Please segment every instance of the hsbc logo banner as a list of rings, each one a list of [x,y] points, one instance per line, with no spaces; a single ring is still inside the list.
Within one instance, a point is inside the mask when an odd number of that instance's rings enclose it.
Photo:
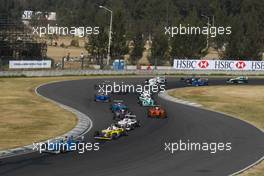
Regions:
[[[202,60],[198,62],[198,67],[201,69],[206,69],[211,68],[208,66],[211,66],[211,62],[209,65],[209,61],[205,60]]]
[[[173,68],[179,70],[220,70],[224,71],[237,70],[258,71],[264,71],[264,61],[249,61],[229,60],[179,60],[175,59],[174,62]]]

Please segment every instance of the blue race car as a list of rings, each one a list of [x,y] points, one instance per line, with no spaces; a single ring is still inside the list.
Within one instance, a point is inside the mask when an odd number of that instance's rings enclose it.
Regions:
[[[208,84],[208,79],[197,78],[193,78],[191,82],[191,85],[194,86],[207,86]]]
[[[192,85],[192,81],[195,79],[194,75],[193,77],[189,77],[185,78],[184,77],[180,78],[180,81],[188,85]]]
[[[126,112],[128,109],[128,108],[123,102],[123,100],[115,100],[112,102],[114,102],[111,106],[111,108],[110,108],[113,113],[117,111],[125,110]]]
[[[104,93],[97,93],[95,96],[94,100],[97,102],[110,102],[111,99],[110,96]]]

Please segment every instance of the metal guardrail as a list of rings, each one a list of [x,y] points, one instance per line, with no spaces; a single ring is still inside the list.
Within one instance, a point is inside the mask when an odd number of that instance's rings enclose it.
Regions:
[[[160,69],[156,70],[124,70],[120,71],[110,70],[43,70],[27,71],[23,70],[17,71],[0,71],[0,77],[42,77],[63,76],[71,76],[92,75],[153,75],[157,74],[164,75],[183,74],[190,75],[196,74],[205,75],[264,75],[264,71],[219,71],[211,70],[213,71],[207,70],[192,70],[192,71],[168,69]]]

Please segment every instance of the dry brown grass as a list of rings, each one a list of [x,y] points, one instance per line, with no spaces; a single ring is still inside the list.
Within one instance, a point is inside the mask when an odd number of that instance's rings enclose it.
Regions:
[[[40,97],[36,96],[34,89],[40,84],[52,81],[68,79],[74,79],[72,78],[0,78],[1,91],[0,102],[0,110],[1,114],[0,121],[0,150],[9,148],[13,148],[30,144],[33,142],[40,141],[56,136],[61,135],[70,130],[76,125],[77,121],[75,115],[47,101]]]
[[[264,103],[264,86],[211,86],[207,87],[202,87],[196,88],[198,87],[181,88],[171,92],[169,94],[178,98],[195,102],[199,103],[208,108],[215,110],[224,112],[233,115],[246,121],[258,127],[259,128],[264,129],[264,117],[263,119],[264,109],[263,107]],[[243,176],[264,176],[264,162],[263,162],[241,174]]]
[[[68,53],[70,53],[70,57],[80,57],[80,56],[82,52],[86,55],[87,55],[87,51],[83,48],[74,48],[76,47],[64,48],[60,47],[48,46],[47,55],[47,56],[52,58],[56,61],[54,62],[61,62],[62,58],[66,56],[67,56]]]
[[[53,59],[54,59],[55,62],[61,62],[62,58],[66,56],[67,56],[68,53],[70,53],[70,57],[74,57],[73,58],[77,57],[79,58],[82,52],[85,55],[87,55],[87,51],[84,47],[85,43],[85,39],[83,38],[75,37],[63,36],[65,37],[60,37],[57,39],[53,41],[55,42],[56,40],[58,45],[57,47],[48,45],[47,54],[47,56]],[[80,47],[71,47],[70,44],[73,39],[77,39],[79,42]],[[68,67],[79,68],[80,66],[80,64],[76,64],[79,65],[76,67],[71,65]],[[66,47],[61,47],[59,46],[63,43],[65,46]],[[46,39],[47,43],[50,43],[50,39]],[[67,64],[66,66],[65,64],[65,68],[68,68]]]

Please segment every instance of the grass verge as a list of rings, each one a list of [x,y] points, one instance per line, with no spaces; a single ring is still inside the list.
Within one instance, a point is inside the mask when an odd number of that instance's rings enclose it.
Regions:
[[[190,101],[198,103],[202,105],[207,108],[223,112],[235,116],[252,124],[261,129],[264,129],[264,117],[263,119],[264,109],[263,107],[264,103],[264,86],[254,86],[245,85],[241,86],[222,86],[196,87],[180,88],[174,91],[169,92],[170,95],[181,99]],[[264,162],[262,161],[261,163],[248,170],[241,174],[243,176],[264,176]]]
[[[76,125],[77,119],[74,114],[63,109],[47,101],[40,97],[35,94],[35,88],[41,84],[53,81],[57,81],[71,79],[75,79],[67,77],[62,78],[54,77],[52,78],[0,78],[1,91],[0,102],[0,110],[1,114],[0,121],[0,150],[22,146],[31,144],[34,142],[45,140],[53,137],[61,135],[70,130]]]

